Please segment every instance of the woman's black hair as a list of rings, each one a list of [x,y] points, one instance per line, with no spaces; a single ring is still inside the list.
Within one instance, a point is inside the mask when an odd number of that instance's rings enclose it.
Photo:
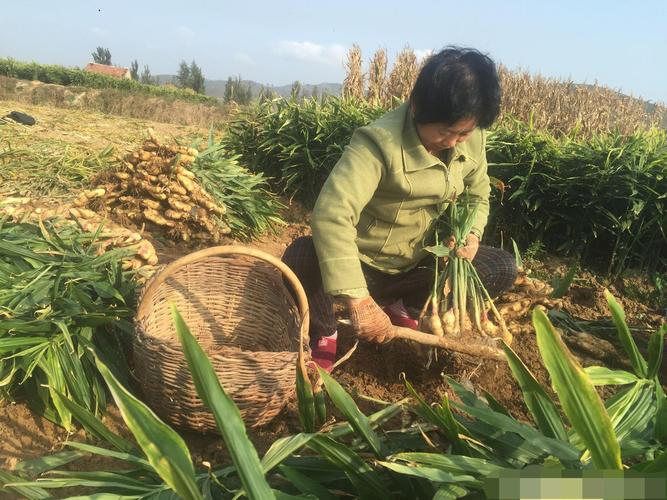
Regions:
[[[494,62],[487,56],[474,49],[468,48],[448,47],[429,57],[419,74],[410,96],[410,102],[413,108],[415,122],[419,124],[434,123],[438,122],[452,124],[464,118],[474,118],[479,128],[489,128],[499,115],[500,110],[501,92],[498,74]]]

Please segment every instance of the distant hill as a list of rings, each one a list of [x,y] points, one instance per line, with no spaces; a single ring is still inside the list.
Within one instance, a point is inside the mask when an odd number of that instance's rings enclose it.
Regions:
[[[343,84],[335,83],[326,83],[310,84],[302,83],[302,94],[306,96],[310,96],[314,87],[317,87],[318,94],[326,93],[330,95],[340,95]],[[253,97],[258,96],[260,91],[263,86],[268,87],[280,96],[286,97],[290,96],[292,84],[280,86],[273,86],[268,84],[264,84],[250,80],[242,80],[243,83],[250,84]],[[213,80],[205,79],[205,89],[207,95],[216,97],[222,99],[224,96],[225,86],[228,80]],[[156,78],[160,84],[175,81],[175,75],[157,75]]]

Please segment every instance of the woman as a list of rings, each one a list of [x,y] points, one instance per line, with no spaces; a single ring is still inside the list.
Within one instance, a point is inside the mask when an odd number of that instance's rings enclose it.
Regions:
[[[488,218],[490,189],[485,149],[485,129],[491,126],[498,116],[500,107],[500,85],[493,60],[473,49],[448,48],[430,57],[419,74],[408,102],[367,126],[357,129],[319,194],[311,219],[312,237],[297,238],[288,248],[283,258],[303,283],[310,302],[312,357],[323,368],[330,369],[335,359],[337,332],[332,300],[340,300],[347,306],[355,333],[367,341],[382,342],[391,339],[392,323],[416,328],[416,322],[408,313],[405,306],[420,307],[426,299],[433,282],[432,258],[424,249],[433,240],[434,224],[453,196],[466,196],[471,206],[477,205],[476,220],[464,246],[457,251],[460,256],[471,260],[492,297],[512,287],[517,272],[512,255],[501,250],[479,245]],[[377,302],[395,301],[383,309]]]

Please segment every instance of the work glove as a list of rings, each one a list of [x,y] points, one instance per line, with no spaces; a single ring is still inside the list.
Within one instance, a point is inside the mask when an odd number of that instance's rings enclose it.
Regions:
[[[462,247],[455,251],[458,257],[466,259],[472,261],[475,257],[480,245],[479,237],[472,233],[470,233],[467,237],[465,246]],[[454,236],[450,236],[450,237],[445,243],[450,249],[454,249],[456,245],[456,240]]]
[[[377,304],[371,296],[358,300],[351,299],[348,303],[348,308],[351,322],[356,335],[370,342],[382,343],[390,341],[393,337],[393,326],[388,315]]]

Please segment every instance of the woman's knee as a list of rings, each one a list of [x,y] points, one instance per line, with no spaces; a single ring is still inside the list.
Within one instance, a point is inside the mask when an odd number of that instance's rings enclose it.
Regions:
[[[505,280],[507,284],[507,289],[511,288],[515,281],[518,275],[518,269],[516,263],[515,257],[511,254],[504,250],[500,250],[498,266],[498,273],[502,275]]]
[[[496,297],[502,293],[512,288],[517,276],[518,272],[514,256],[508,252],[504,250],[492,247],[482,246],[479,250],[477,255],[473,263],[483,283],[492,297]]]
[[[313,241],[311,236],[303,236],[297,238],[290,243],[283,254],[282,261],[294,270],[295,268],[300,267],[299,264],[317,259],[314,246]]]

